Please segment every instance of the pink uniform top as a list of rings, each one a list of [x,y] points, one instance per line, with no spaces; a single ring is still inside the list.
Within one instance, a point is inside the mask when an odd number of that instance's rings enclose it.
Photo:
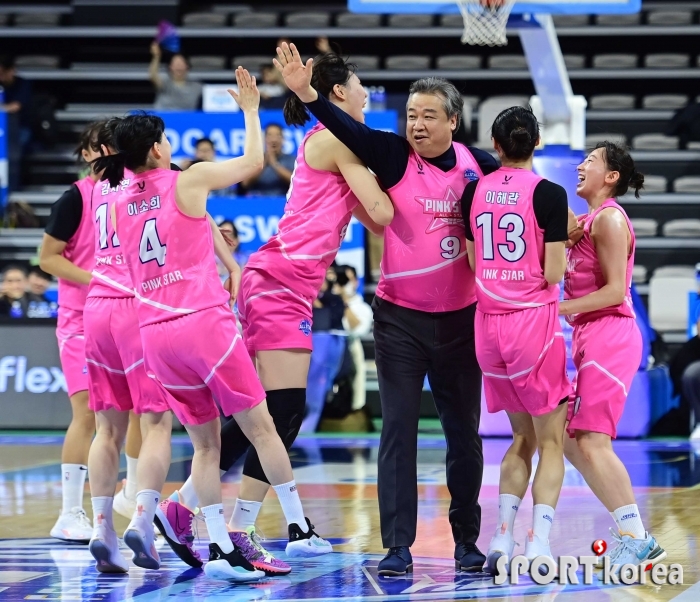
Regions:
[[[182,213],[176,204],[176,183],[180,172],[163,169],[155,169],[131,176],[129,185],[117,194],[115,202],[119,239],[134,287],[135,296],[140,300],[138,310],[140,326],[161,322],[227,303],[230,297],[223,288],[217,272],[211,228],[207,217],[193,218]]]
[[[381,275],[376,292],[377,296],[400,306],[426,312],[443,312],[461,309],[475,302],[474,275],[466,259],[466,245],[464,224],[461,213],[461,196],[467,183],[483,175],[477,162],[466,147],[455,142],[456,166],[446,173],[427,162],[411,149],[407,169],[401,181],[389,190],[395,211],[394,220],[385,230],[384,251],[381,264]]]
[[[93,191],[91,212],[94,220],[94,235],[95,249],[94,266],[92,272],[93,277],[88,290],[88,297],[126,298],[134,296],[132,282],[120,244],[111,219],[111,211],[118,194],[126,189],[129,184],[133,174],[127,172],[119,185],[112,188],[108,181],[98,182]]]
[[[284,214],[279,223],[279,232],[249,257],[246,267],[264,271],[296,293],[310,299],[316,298],[325,277],[327,269],[335,258],[347,231],[353,211],[360,203],[340,173],[314,169],[306,163],[304,153],[306,144],[310,136],[326,128],[318,123],[306,134],[299,148],[287,198]]]
[[[474,239],[476,266],[476,292],[479,311],[488,314],[501,314],[544,305],[557,301],[559,295],[559,285],[548,285],[544,275],[544,256],[545,252],[544,231],[538,225],[533,205],[533,192],[542,179],[530,170],[502,167],[496,171],[480,179],[477,185],[471,207],[470,224]]]
[[[567,252],[567,269],[565,275],[565,299],[579,298],[599,290],[605,285],[605,281],[592,238],[590,232],[595,217],[605,208],[611,207],[620,211],[625,218],[631,235],[631,248],[627,259],[626,278],[626,288],[627,292],[622,303],[616,306],[612,306],[591,312],[566,316],[567,321],[574,325],[582,324],[604,316],[614,315],[624,317],[635,317],[630,291],[634,261],[635,237],[633,228],[627,215],[620,205],[612,198],[605,201],[601,206],[586,216],[584,226],[584,234],[581,240]]]
[[[74,183],[81,195],[83,206],[81,220],[77,230],[68,242],[62,254],[68,260],[75,265],[87,271],[91,271],[94,260],[94,238],[92,222],[91,197],[95,182],[92,177],[88,176]],[[64,279],[58,278],[58,298],[59,306],[72,310],[83,311],[88,291],[88,285],[81,284]]]

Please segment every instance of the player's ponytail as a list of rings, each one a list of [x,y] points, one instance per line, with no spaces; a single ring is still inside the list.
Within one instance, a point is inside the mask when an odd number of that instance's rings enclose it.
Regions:
[[[329,98],[335,85],[346,85],[356,69],[355,65],[347,62],[336,53],[330,52],[318,56],[314,59],[311,86],[322,96]],[[310,120],[310,115],[305,106],[296,95],[290,95],[286,101],[283,110],[285,120],[288,125],[303,125]]]
[[[539,124],[532,110],[528,107],[515,106],[502,111],[495,119],[491,129],[493,138],[501,148],[506,158],[515,161],[525,161],[533,154],[540,137]]]
[[[108,120],[99,120],[91,123],[82,131],[78,145],[75,148],[73,152],[80,161],[83,151],[88,151],[93,148],[93,145],[100,131],[103,130]]]
[[[101,180],[108,180],[111,186],[115,186],[123,179],[125,169],[133,170],[147,166],[150,151],[154,144],[162,141],[165,129],[163,120],[159,117],[143,113],[128,116],[111,124],[113,128],[113,148],[117,151],[116,154],[108,155],[96,159],[93,163],[93,169],[95,173],[102,172]]]
[[[639,191],[643,189],[644,179],[644,175],[638,171],[635,166],[634,161],[628,151],[624,146],[608,141],[604,141],[597,144],[595,148],[599,148],[603,149],[603,157],[606,167],[610,171],[615,171],[619,173],[619,177],[612,192],[612,196],[616,198],[625,195],[631,187],[634,191],[635,198],[639,198]]]

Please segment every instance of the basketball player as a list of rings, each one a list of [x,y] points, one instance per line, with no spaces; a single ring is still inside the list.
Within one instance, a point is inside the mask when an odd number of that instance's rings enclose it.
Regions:
[[[453,133],[459,126],[464,102],[454,86],[441,78],[425,78],[411,84],[407,106],[406,138],[385,131],[373,130],[337,107],[310,85],[313,69],[311,60],[304,66],[294,45],[281,44],[276,63],[287,84],[313,114],[374,173],[394,204],[395,217],[387,228],[374,227],[375,234],[384,231],[385,239],[382,273],[373,306],[375,343],[383,422],[378,461],[378,488],[382,539],[389,552],[379,565],[380,575],[401,575],[413,570],[410,546],[415,542],[418,504],[416,463],[418,423],[423,383],[427,374],[448,444],[447,459],[447,482],[452,498],[449,517],[455,542],[454,559],[458,570],[480,571],[486,559],[476,546],[480,525],[479,493],[483,467],[481,440],[478,433],[481,393],[481,375],[474,350],[475,278],[466,259],[464,228],[459,200],[467,182],[497,169],[497,163],[488,153],[452,142]]]
[[[211,190],[226,188],[261,170],[263,161],[262,135],[258,113],[259,93],[254,80],[244,68],[236,70],[239,93],[231,92],[244,113],[247,133],[244,156],[219,163],[200,163],[179,174],[169,170],[171,147],[164,133],[164,122],[158,117],[138,114],[124,118],[116,128],[114,138],[118,153],[98,159],[97,165],[105,168],[104,176],[114,187],[123,179],[125,168],[135,173],[128,187],[119,193],[112,216],[139,301],[138,311],[145,363],[155,379],[170,393],[171,408],[189,432],[195,450],[192,465],[193,482],[210,537],[209,560],[204,570],[210,578],[245,582],[263,577],[239,552],[239,533],[229,533],[224,518],[218,467],[220,452],[220,423],[214,396],[226,415],[232,415],[255,448],[278,497],[289,526],[288,554],[298,548],[331,545],[317,537],[304,514],[285,447],[275,431],[255,369],[240,340],[234,316],[227,302],[238,293],[240,270],[226,249],[219,254],[231,274],[226,291],[221,287],[213,251],[212,222],[206,213],[206,198]],[[151,518],[156,507],[148,508]]]
[[[563,433],[571,386],[566,373],[566,349],[558,315],[559,285],[566,267],[565,246],[567,239],[568,204],[565,189],[532,173],[533,154],[540,137],[538,121],[530,109],[517,106],[505,110],[496,117],[492,127],[492,136],[502,167],[493,173],[467,185],[462,196],[469,262],[475,273],[477,308],[475,321],[476,353],[484,378],[486,404],[490,413],[506,410],[513,432],[513,442],[501,463],[498,527],[487,552],[487,568],[494,573],[499,556],[512,557],[514,546],[513,527],[517,510],[527,490],[535,450],[539,451],[539,462],[532,487],[533,505],[533,526],[526,541],[525,556],[529,559],[551,554],[548,538],[564,476]]]
[[[323,126],[318,124],[307,133],[300,145],[283,218],[279,225],[279,232],[249,258],[243,273],[238,305],[246,347],[256,361],[259,376],[266,393],[268,406],[279,434],[288,450],[296,438],[304,415],[306,388],[312,344],[311,328],[313,303],[324,280],[328,266],[333,262],[353,214],[364,224],[388,225],[393,216],[393,206],[372,175],[348,149]],[[255,532],[255,522],[269,486],[254,448],[250,448],[237,423],[232,420],[223,427],[221,469],[226,472],[248,448],[239,495],[229,526],[234,531],[247,533],[253,543],[251,563],[268,574],[283,574],[291,569],[263,548]],[[334,53],[327,53],[318,60],[311,85],[353,119],[362,120],[366,94],[351,66]],[[286,101],[284,112],[287,124],[301,126],[311,118],[296,95]],[[191,477],[175,498],[192,508],[198,504],[192,490]],[[328,547],[303,549],[306,555],[327,553]]]
[[[148,507],[158,498],[170,464],[170,440],[172,417],[164,390],[146,374],[133,287],[120,245],[111,223],[110,211],[119,190],[129,188],[129,174],[113,189],[106,181],[93,189],[91,212],[94,218],[95,262],[84,312],[85,346],[88,375],[90,409],[95,412],[97,432],[90,449],[89,464],[94,526],[89,548],[99,572],[128,572],[128,566],[119,550],[119,544],[112,520],[112,511],[119,468],[120,449],[125,437],[131,409],[139,417],[144,436],[138,466],[138,492],[135,497],[138,509],[124,535],[124,541],[134,552],[133,561],[135,565],[152,569],[160,568],[159,556],[153,545],[153,518]],[[105,154],[113,153],[113,132],[121,119],[112,119],[101,128],[92,149]]]
[[[572,353],[576,368],[575,393],[569,404],[567,431],[570,437],[565,442],[566,458],[577,468],[593,491],[615,520],[619,533],[611,532],[618,545],[609,552],[611,565],[652,565],[664,559],[667,554],[644,528],[626,468],[613,450],[612,439],[616,437],[616,427],[623,412],[627,395],[641,361],[642,341],[629,292],[634,262],[635,236],[631,223],[616,199],[632,188],[637,199],[645,177],[636,170],[633,160],[625,148],[606,141],[599,144],[578,167],[579,181],[576,194],[587,201],[589,212],[582,220],[582,238],[568,252],[565,280],[565,299],[558,309],[574,327]],[[577,222],[571,215],[569,228],[574,230]]]

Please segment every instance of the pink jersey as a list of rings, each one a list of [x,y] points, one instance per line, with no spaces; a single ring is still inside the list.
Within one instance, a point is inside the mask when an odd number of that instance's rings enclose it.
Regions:
[[[380,279],[376,292],[377,296],[397,305],[425,312],[443,312],[461,309],[475,302],[474,277],[466,259],[466,245],[464,225],[461,213],[461,196],[467,182],[483,175],[477,162],[466,147],[458,143],[453,143],[457,159],[454,169],[445,172],[427,162],[411,149],[406,171],[401,181],[388,191],[394,204],[395,215],[391,225],[385,228],[385,240]]]
[[[119,239],[133,283],[135,296],[141,301],[138,310],[140,327],[161,322],[209,308],[224,305],[229,301],[229,295],[223,288],[217,272],[210,224],[207,217],[197,218],[187,216],[181,212],[176,203],[176,185],[179,172],[163,169],[156,169],[131,176],[129,186],[119,192],[115,201]]]
[[[477,185],[471,208],[470,224],[474,239],[476,266],[476,291],[479,311],[489,314],[507,313],[528,308],[539,307],[556,301],[559,296],[559,285],[548,285],[544,277],[544,231],[538,225],[533,206],[533,192],[542,179],[530,170],[502,167],[496,171],[480,179]]]
[[[68,260],[75,265],[87,271],[91,271],[94,260],[94,239],[92,222],[91,197],[95,182],[91,177],[88,176],[74,183],[81,195],[83,204],[81,220],[77,230],[68,242],[62,254]],[[88,286],[67,280],[58,278],[58,301],[60,307],[79,311],[83,310],[87,296]]]
[[[314,169],[306,163],[304,155],[305,145],[310,136],[326,128],[318,123],[305,136],[299,148],[287,198],[284,215],[279,223],[279,232],[249,258],[245,268],[260,269],[291,289],[296,293],[307,298],[315,298],[324,280],[328,266],[333,262],[344,238],[354,210],[360,203],[340,173]]]
[[[596,291],[604,286],[605,282],[596,251],[590,232],[593,223],[597,215],[604,209],[610,207],[615,208],[622,213],[627,223],[631,237],[631,248],[627,259],[626,278],[626,288],[627,292],[623,301],[620,305],[608,307],[592,312],[567,316],[567,321],[574,325],[582,324],[603,316],[615,315],[625,317],[635,317],[630,291],[634,261],[635,237],[633,228],[627,215],[620,205],[611,197],[600,206],[585,217],[583,238],[574,246],[568,250],[567,259],[567,269],[565,275],[565,299],[579,298]]]
[[[131,279],[121,247],[111,219],[111,210],[118,193],[125,190],[134,174],[127,173],[119,185],[113,188],[106,181],[98,183],[93,190],[92,204],[91,209],[94,221],[95,261],[92,273],[93,277],[89,286],[88,297],[119,298],[134,297],[133,288]]]

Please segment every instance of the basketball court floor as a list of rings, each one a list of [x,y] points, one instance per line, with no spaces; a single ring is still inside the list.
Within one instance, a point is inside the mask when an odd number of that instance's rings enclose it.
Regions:
[[[687,441],[618,441],[615,447],[630,471],[644,519],[668,553],[667,564],[681,563],[684,570],[684,585],[640,585],[626,586],[537,584],[522,576],[518,585],[496,585],[489,574],[456,574],[452,559],[453,545],[447,518],[449,499],[444,476],[445,444],[442,436],[428,427],[420,434],[418,482],[420,497],[418,539],[413,548],[414,573],[407,577],[379,577],[376,567],[383,554],[380,536],[376,486],[377,435],[301,437],[292,451],[295,473],[306,511],[320,533],[334,543],[334,554],[309,561],[291,561],[293,572],[286,578],[271,578],[256,584],[235,586],[206,579],[200,570],[186,567],[164,546],[160,546],[164,566],[157,573],[132,566],[128,575],[109,576],[96,573],[86,545],[69,545],[47,537],[60,505],[60,434],[0,433],[0,601],[28,600],[117,601],[125,600],[154,601],[332,600],[341,599],[386,600],[450,600],[455,599],[528,600],[570,602],[659,600],[700,601],[698,491],[700,480],[700,458]],[[565,483],[552,532],[553,555],[591,555],[592,541],[602,538],[610,542],[611,519],[571,466],[567,466]],[[479,546],[485,551],[496,524],[499,462],[509,443],[505,438],[484,440],[485,469],[481,497],[483,524]],[[285,523],[277,499],[271,494],[257,522],[269,548],[284,556]],[[186,437],[175,435],[166,495],[179,486],[189,473],[192,449]],[[229,513],[236,496],[240,465],[224,476],[225,505]],[[531,499],[526,499],[516,521],[516,540],[522,541],[531,522]],[[208,541],[203,521],[198,528],[198,546],[204,555]],[[117,530],[126,528],[127,521],[116,515]],[[85,509],[91,508],[86,487]],[[123,554],[130,559],[130,551],[124,547]]]

